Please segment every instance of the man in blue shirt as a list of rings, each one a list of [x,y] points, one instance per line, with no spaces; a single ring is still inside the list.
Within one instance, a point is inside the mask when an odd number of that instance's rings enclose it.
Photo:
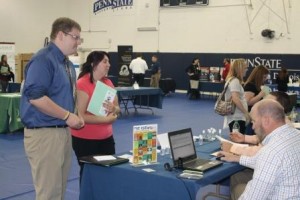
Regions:
[[[71,19],[67,18],[59,18],[53,23],[50,37],[51,41],[49,45],[36,53],[27,65],[25,71],[25,80],[22,93],[20,109],[21,113],[21,120],[25,127],[24,132],[24,143],[25,149],[31,168],[36,194],[36,200],[60,200],[64,198],[68,174],[71,164],[71,153],[72,151],[70,131],[68,127],[79,129],[83,127],[84,123],[83,119],[75,114],[76,78],[75,70],[70,61],[68,61],[67,56],[74,54],[81,43],[80,34],[81,29],[79,24]]]
[[[160,63],[158,61],[158,57],[155,55],[153,55],[152,58],[151,71],[151,75],[150,86],[153,87],[159,88],[159,83],[161,76],[161,70]]]

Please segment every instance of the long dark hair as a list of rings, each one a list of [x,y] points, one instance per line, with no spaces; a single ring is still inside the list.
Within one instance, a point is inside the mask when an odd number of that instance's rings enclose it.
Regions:
[[[109,59],[109,54],[107,52],[101,51],[92,51],[87,57],[86,61],[81,67],[81,71],[78,77],[78,79],[84,76],[84,75],[89,73],[90,75],[90,82],[93,83],[93,71],[94,69],[104,58],[106,55]]]
[[[279,79],[283,80],[288,76],[288,72],[286,68],[281,68],[281,69],[278,74]]]
[[[4,57],[7,57],[4,53],[1,57],[1,61],[2,65],[6,65],[4,66],[8,65],[6,60],[4,60]]]

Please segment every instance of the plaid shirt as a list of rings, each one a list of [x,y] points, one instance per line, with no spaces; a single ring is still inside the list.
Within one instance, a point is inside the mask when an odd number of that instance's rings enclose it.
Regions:
[[[282,200],[300,199],[300,132],[296,129],[286,124],[276,129],[262,141],[263,146],[257,154],[253,158],[242,156],[240,160],[241,165],[249,166],[254,168],[254,172],[253,179],[248,183],[246,188],[240,199],[243,200],[250,200],[257,199],[261,200],[265,199]]]

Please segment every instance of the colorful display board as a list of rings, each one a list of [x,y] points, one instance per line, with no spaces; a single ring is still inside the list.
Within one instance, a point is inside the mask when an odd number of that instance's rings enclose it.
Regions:
[[[148,125],[142,125],[134,126],[133,129],[133,164],[136,165],[147,164],[156,163],[157,161],[157,124],[152,124]]]

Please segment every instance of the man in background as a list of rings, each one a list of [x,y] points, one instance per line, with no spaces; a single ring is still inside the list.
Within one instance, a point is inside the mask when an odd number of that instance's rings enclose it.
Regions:
[[[137,82],[139,86],[144,86],[145,71],[148,70],[148,66],[146,62],[142,57],[142,54],[140,53],[136,53],[136,58],[132,60],[129,66],[129,67],[132,71],[133,74],[133,78],[134,82]]]
[[[222,79],[225,81],[230,68],[230,59],[229,58],[225,58],[223,61],[224,68],[222,74]]]
[[[152,58],[151,70],[151,74],[150,87],[154,87],[159,88],[159,83],[161,76],[161,70],[160,63],[158,61],[158,57],[155,55],[153,55]]]
[[[71,164],[72,147],[71,136],[69,128],[79,129],[83,127],[84,123],[83,119],[75,114],[75,92],[76,77],[75,70],[67,56],[74,54],[81,43],[80,33],[81,29],[80,25],[71,19],[67,18],[59,18],[52,23],[51,40],[49,45],[37,52],[26,66],[25,73],[25,80],[21,100],[20,110],[22,123],[24,124],[24,145],[26,154],[30,164],[36,195],[36,200],[60,200],[64,199],[68,175]]]

